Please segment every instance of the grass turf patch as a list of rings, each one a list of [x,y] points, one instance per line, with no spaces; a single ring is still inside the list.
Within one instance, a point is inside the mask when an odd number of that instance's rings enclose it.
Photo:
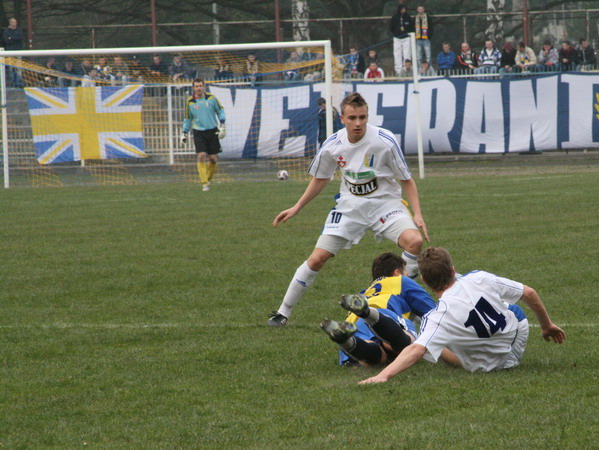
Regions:
[[[446,366],[422,363],[383,386],[357,386],[356,382],[375,373],[375,369],[340,369],[336,364],[336,348],[317,327],[323,317],[343,318],[336,298],[368,286],[371,259],[393,247],[388,243],[375,243],[368,234],[359,245],[333,258],[296,308],[287,328],[273,330],[264,326],[269,311],[277,308],[292,274],[311,251],[336,191],[337,181],[290,222],[275,230],[270,225],[277,212],[292,205],[306,187],[304,183],[219,183],[207,194],[196,186],[183,184],[3,191],[0,197],[3,254],[0,329],[0,445],[7,447],[72,447],[87,444],[113,447],[310,448],[326,447],[423,448],[593,447],[599,428],[594,412],[599,394],[596,366],[598,341],[596,264],[599,246],[596,189],[599,173],[589,173],[486,176],[436,176],[417,181],[432,243],[450,249],[458,272],[482,269],[524,282],[538,290],[554,320],[566,330],[568,340],[562,347],[541,341],[539,327],[532,327],[524,363],[514,370],[488,374],[469,374]]]

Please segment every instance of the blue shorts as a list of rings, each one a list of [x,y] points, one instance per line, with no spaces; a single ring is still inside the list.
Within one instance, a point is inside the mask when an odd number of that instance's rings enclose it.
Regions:
[[[392,319],[397,323],[403,326],[406,331],[416,339],[417,337],[417,331],[413,322],[400,316],[391,310],[381,308],[377,311]],[[375,335],[367,324],[363,319],[359,319],[356,323],[358,330],[354,335],[354,336],[367,341],[371,341],[382,344],[382,341]],[[339,350],[339,360],[341,366],[351,357],[341,350]]]
[[[521,307],[516,304],[509,304],[508,307],[509,310],[512,311],[518,320],[520,322],[526,319],[526,316],[524,312],[521,308]]]

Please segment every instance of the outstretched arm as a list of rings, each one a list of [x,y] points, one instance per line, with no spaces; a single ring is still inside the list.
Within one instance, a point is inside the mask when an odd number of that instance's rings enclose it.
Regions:
[[[360,381],[359,384],[384,383],[399,373],[406,370],[418,362],[423,357],[426,352],[426,347],[418,344],[411,344],[403,350],[395,360],[377,375],[373,377]]]
[[[273,227],[277,227],[280,222],[284,223],[293,217],[306,205],[320,193],[326,186],[330,180],[329,178],[319,179],[321,178],[312,178],[304,193],[294,206],[279,213],[275,218],[273,222]]]
[[[419,200],[418,192],[416,184],[414,180],[411,178],[408,180],[401,180],[401,185],[406,198],[409,203],[413,213],[414,217],[414,221],[417,226],[421,228],[425,238],[428,241],[430,241],[426,225],[422,216]]]
[[[565,334],[563,330],[552,322],[547,312],[543,303],[538,294],[534,289],[524,285],[524,291],[521,299],[523,300],[534,313],[539,321],[542,331],[543,338],[548,342],[552,339],[554,343],[562,343],[565,339]]]

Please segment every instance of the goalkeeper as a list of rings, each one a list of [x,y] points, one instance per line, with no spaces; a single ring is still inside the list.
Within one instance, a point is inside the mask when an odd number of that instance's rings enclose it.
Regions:
[[[193,94],[186,101],[185,114],[180,142],[183,146],[188,140],[189,131],[193,129],[193,139],[197,157],[197,163],[200,180],[203,186],[203,191],[210,191],[210,184],[217,167],[218,153],[223,152],[219,141],[226,136],[225,125],[226,116],[223,107],[214,95],[205,91],[205,83],[203,79],[197,78],[192,82]]]

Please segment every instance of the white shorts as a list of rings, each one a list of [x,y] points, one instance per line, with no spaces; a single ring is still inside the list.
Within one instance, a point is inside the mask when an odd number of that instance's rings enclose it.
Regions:
[[[529,323],[526,318],[518,323],[518,327],[517,334],[512,345],[512,351],[511,353],[515,361],[514,366],[519,364],[522,360],[527,343],[528,338],[529,334]]]
[[[502,361],[497,364],[492,370],[497,370],[513,368],[519,365],[523,357],[529,334],[529,323],[527,319],[525,319],[518,322],[518,327],[513,341],[511,345],[511,350]]]
[[[357,244],[368,230],[372,231],[376,240],[388,239],[397,244],[398,238],[405,230],[412,229],[418,230],[405,203],[398,199],[372,199],[356,201],[352,198],[341,198],[338,202],[337,206],[330,211],[325,222],[321,235],[316,244],[316,248],[320,248],[328,251],[334,255],[341,249],[348,249]]]

